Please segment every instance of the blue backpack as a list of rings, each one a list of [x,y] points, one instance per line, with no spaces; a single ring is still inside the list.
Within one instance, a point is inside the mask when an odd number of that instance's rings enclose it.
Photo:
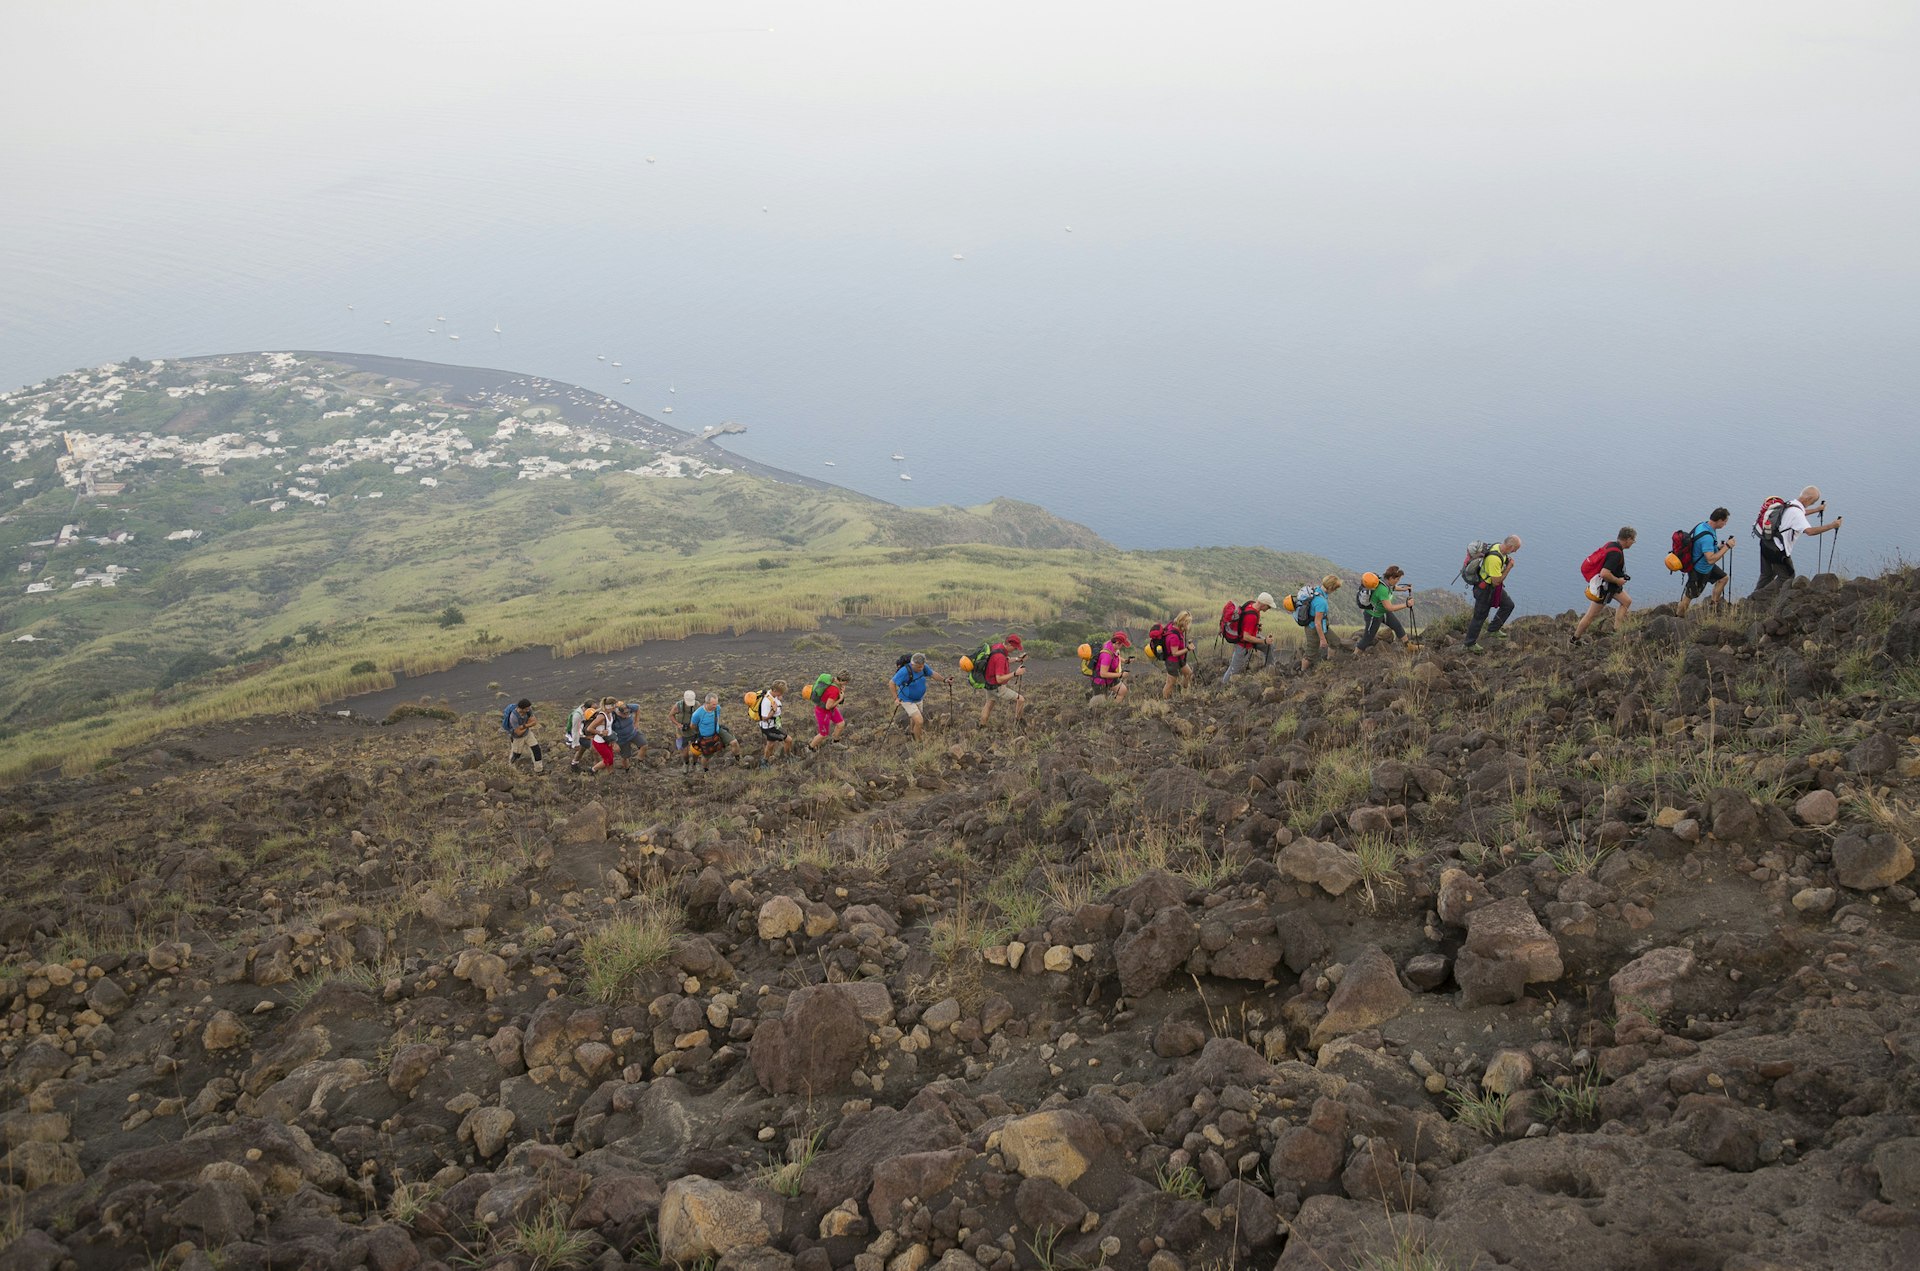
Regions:
[[[510,704],[503,710],[502,721],[503,730],[511,737],[514,728],[513,717],[517,709],[517,704]]]

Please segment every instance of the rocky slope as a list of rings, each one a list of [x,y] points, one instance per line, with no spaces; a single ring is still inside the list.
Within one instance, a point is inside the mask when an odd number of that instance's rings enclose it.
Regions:
[[[1920,581],[1910,572],[1867,581],[1812,580],[1724,621],[1652,612],[1620,639],[1571,652],[1566,618],[1523,621],[1491,657],[1467,658],[1448,635],[1299,673],[1290,667],[1177,700],[1087,704],[1073,684],[1041,683],[1026,731],[948,719],[937,689],[931,738],[916,750],[856,690],[848,744],[773,768],[574,776],[509,769],[495,720],[411,717],[211,763],[162,747],[85,780],[11,791],[4,807],[6,1245],[0,1267],[358,1268],[699,1266],[897,1271],[1067,1267],[1862,1268],[1920,1263],[1920,902],[1909,885],[1920,774]]]

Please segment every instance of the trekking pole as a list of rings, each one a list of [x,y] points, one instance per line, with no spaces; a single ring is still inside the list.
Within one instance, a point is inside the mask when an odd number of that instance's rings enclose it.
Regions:
[[[1834,530],[1832,550],[1829,560],[1829,570],[1837,570],[1837,560],[1839,535],[1843,528],[1843,524],[1837,522]]]
[[[1825,572],[1825,566],[1823,553],[1826,546],[1822,540],[1824,536],[1817,536],[1816,541],[1816,573]],[[1819,524],[1824,528],[1824,500],[1821,509],[1817,514],[1819,519]]]

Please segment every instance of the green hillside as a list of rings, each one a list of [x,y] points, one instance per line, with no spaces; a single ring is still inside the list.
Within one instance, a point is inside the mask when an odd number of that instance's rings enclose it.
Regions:
[[[1101,621],[1144,620],[1257,588],[1277,589],[1332,567],[1319,558],[1255,550],[1125,553],[1038,508],[1003,500],[978,508],[903,509],[820,483],[743,471],[730,454],[569,385],[416,364],[357,366],[328,355],[253,354],[166,363],[131,362],[62,377],[0,398],[0,553],[16,567],[0,603],[0,775],[60,764],[74,769],[172,726],[315,705],[412,675],[534,644],[573,654],[730,629],[805,630],[829,615],[948,616],[1035,624],[1067,614]]]

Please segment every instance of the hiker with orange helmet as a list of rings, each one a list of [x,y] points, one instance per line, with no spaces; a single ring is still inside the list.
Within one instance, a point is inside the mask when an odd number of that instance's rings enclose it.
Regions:
[[[1114,631],[1109,640],[1105,641],[1095,656],[1091,680],[1091,691],[1094,696],[1106,696],[1117,702],[1124,700],[1128,690],[1128,670],[1126,664],[1132,658],[1119,652],[1123,648],[1131,650],[1131,641],[1126,630]]]
[[[1371,648],[1384,625],[1397,640],[1406,641],[1407,633],[1396,613],[1413,609],[1413,602],[1410,595],[1403,601],[1396,601],[1394,597],[1406,588],[1399,583],[1405,572],[1397,564],[1389,566],[1382,576],[1370,571],[1362,575],[1359,600],[1364,619],[1363,632],[1355,647],[1358,652]]]
[[[1723,506],[1714,508],[1708,519],[1697,524],[1685,535],[1675,534],[1681,550],[1669,554],[1668,565],[1671,570],[1686,572],[1682,597],[1677,606],[1677,613],[1683,617],[1688,613],[1691,603],[1705,592],[1709,585],[1713,588],[1710,603],[1715,610],[1723,608],[1729,579],[1728,569],[1720,563],[1733,550],[1735,539],[1730,535],[1722,542],[1719,533],[1729,523],[1730,510]]]
[[[982,672],[986,695],[979,721],[980,727],[987,727],[995,701],[1011,702],[1016,726],[1023,722],[1025,699],[1018,691],[1017,682],[1025,673],[1023,645],[1019,635],[1010,633],[1003,643],[992,645]]]
[[[837,742],[845,727],[845,719],[840,706],[843,694],[841,678],[831,673],[823,673],[810,685],[803,689],[803,694],[814,703],[817,734],[808,743],[809,752],[814,752],[830,741]]]
[[[1271,593],[1262,591],[1254,600],[1237,606],[1229,602],[1222,614],[1221,635],[1234,648],[1220,682],[1227,684],[1235,674],[1248,669],[1256,652],[1262,657],[1261,669],[1271,666],[1273,641],[1271,636],[1262,636],[1260,632],[1260,615],[1277,607]]]

